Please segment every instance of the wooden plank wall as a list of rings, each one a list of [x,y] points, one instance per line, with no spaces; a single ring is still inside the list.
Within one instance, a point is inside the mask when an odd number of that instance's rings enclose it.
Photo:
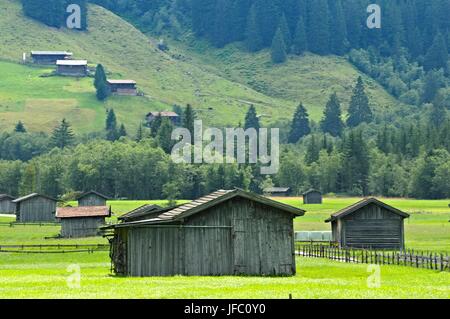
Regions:
[[[78,206],[106,206],[106,201],[105,199],[94,194],[89,194],[78,200]]]
[[[61,219],[61,236],[67,238],[88,237],[97,236],[99,232],[99,227],[105,224],[105,219],[102,217],[92,217],[88,218],[65,218]]]
[[[15,203],[13,203],[11,199],[3,199],[5,200],[0,200],[0,213],[7,214],[14,214],[15,210]]]
[[[16,205],[17,219],[18,222],[55,222],[56,203],[55,201],[42,197],[35,197],[21,202]]]

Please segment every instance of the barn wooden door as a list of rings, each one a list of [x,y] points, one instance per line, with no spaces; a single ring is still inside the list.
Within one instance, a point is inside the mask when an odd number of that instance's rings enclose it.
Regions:
[[[233,271],[235,275],[245,274],[247,270],[248,264],[247,266],[246,249],[246,231],[245,233],[246,225],[246,219],[233,219],[232,231],[233,241]]]

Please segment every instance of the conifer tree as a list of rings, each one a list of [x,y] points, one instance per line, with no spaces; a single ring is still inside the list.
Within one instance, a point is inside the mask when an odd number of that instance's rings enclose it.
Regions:
[[[372,122],[373,118],[373,114],[370,108],[369,104],[369,100],[366,94],[362,77],[359,77],[355,86],[348,111],[347,125],[350,127],[355,127],[359,125],[364,122],[368,123]]]
[[[136,142],[140,142],[144,137],[144,134],[143,127],[142,123],[140,123],[137,130],[135,140]]]
[[[194,132],[194,123],[196,119],[196,114],[193,108],[190,104],[187,104],[187,105],[184,112],[183,121],[183,127],[189,130],[191,133],[192,138],[193,138]]]
[[[309,1],[308,20],[307,34],[308,36],[308,47],[310,51],[317,54],[324,55],[329,53],[330,33],[329,10],[327,0],[315,0],[310,2]]]
[[[283,39],[283,35],[280,27],[275,34],[272,44],[271,51],[271,58],[273,63],[276,64],[284,63],[287,59],[286,46]]]
[[[162,118],[161,115],[157,115],[153,120],[150,125],[150,132],[152,137],[156,137],[157,135],[162,122]]]
[[[252,104],[246,114],[245,119],[244,129],[246,130],[250,128],[253,128],[257,130],[258,131],[260,127],[259,119],[255,108]]]
[[[305,160],[307,164],[311,164],[315,162],[319,159],[320,147],[316,140],[316,139],[315,135],[311,135],[311,139],[308,145],[305,157]]]
[[[52,137],[52,141],[55,146],[62,149],[73,144],[74,138],[74,134],[69,123],[64,118],[59,125],[53,130]]]
[[[337,55],[341,55],[346,52],[347,40],[347,28],[344,14],[342,6],[341,0],[330,1],[332,5],[332,9],[333,23],[330,23],[330,40],[331,52]]]
[[[168,154],[171,153],[172,148],[174,144],[174,142],[172,139],[173,124],[172,123],[168,118],[164,118],[161,122],[161,125],[158,131],[157,138],[158,145]]]
[[[429,49],[425,57],[424,68],[426,71],[444,69],[444,71],[447,71],[448,55],[448,51],[444,36],[440,33],[438,33],[435,38],[433,44]]]
[[[118,132],[117,129],[117,121],[115,113],[113,109],[109,109],[107,113],[106,123],[105,128],[107,134],[106,135],[107,140],[112,141],[118,140],[117,139]]]
[[[293,41],[292,52],[297,55],[300,55],[304,53],[307,49],[308,48],[306,31],[303,16],[300,16],[298,22],[295,33],[295,36]]]
[[[109,87],[107,83],[107,80],[104,68],[101,64],[98,64],[96,68],[94,84],[94,86],[96,89],[96,95],[98,100],[102,101],[106,99],[109,96],[110,92]]]
[[[250,52],[254,52],[258,51],[263,47],[263,43],[261,35],[261,31],[260,31],[258,22],[257,17],[256,8],[254,4],[249,11],[249,16],[247,20],[246,35],[246,44],[247,48]]]
[[[286,49],[286,52],[289,52],[292,44],[292,37],[287,20],[285,14],[282,14],[279,25],[279,29],[280,29],[282,34]]]
[[[118,136],[118,138],[127,136],[127,132],[124,124],[122,123],[119,128],[117,136]]]
[[[333,93],[330,98],[326,105],[323,118],[320,124],[321,128],[324,133],[328,133],[334,137],[341,136],[344,126],[341,116],[341,108],[339,100],[336,93]]]
[[[26,133],[27,131],[24,125],[20,120],[16,125],[14,131],[20,133]]]
[[[309,116],[307,111],[301,102],[297,108],[295,113],[291,124],[291,128],[288,140],[289,143],[296,143],[303,137],[307,135],[311,132],[309,121]]]

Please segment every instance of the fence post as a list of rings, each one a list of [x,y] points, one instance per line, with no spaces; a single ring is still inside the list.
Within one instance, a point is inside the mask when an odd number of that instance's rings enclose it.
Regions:
[[[441,252],[440,257],[440,271],[442,272],[444,269],[444,265],[443,261],[444,263],[443,259],[443,255]]]

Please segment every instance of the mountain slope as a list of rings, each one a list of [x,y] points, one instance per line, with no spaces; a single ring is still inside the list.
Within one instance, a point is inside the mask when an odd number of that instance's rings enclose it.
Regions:
[[[249,104],[254,103],[259,113],[264,115],[263,122],[267,124],[290,119],[298,101],[305,101],[314,120],[319,119],[328,94],[337,89],[345,99],[350,95],[352,85],[359,73],[343,59],[335,58],[308,57],[291,59],[287,65],[273,67],[267,63],[267,52],[252,55],[240,52],[232,46],[224,50],[200,49],[193,50],[179,46],[167,54],[158,50],[150,39],[131,25],[107,10],[95,5],[89,5],[89,32],[80,32],[50,28],[23,16],[19,1],[5,0],[0,3],[0,92],[0,130],[10,130],[13,124],[22,119],[31,130],[48,131],[63,117],[67,117],[78,133],[102,130],[106,108],[114,108],[120,122],[124,122],[131,134],[148,111],[170,109],[173,104],[185,105],[190,102],[207,124],[218,126],[236,125],[242,121]],[[45,68],[19,65],[23,53],[32,50],[67,50],[73,52],[75,57],[88,59],[90,64],[102,63],[106,67],[110,78],[130,78],[136,80],[145,97],[112,97],[105,103],[97,102],[91,78],[79,80],[59,77],[40,77],[51,70]],[[369,93],[380,106],[393,106],[397,102],[372,81]]]

